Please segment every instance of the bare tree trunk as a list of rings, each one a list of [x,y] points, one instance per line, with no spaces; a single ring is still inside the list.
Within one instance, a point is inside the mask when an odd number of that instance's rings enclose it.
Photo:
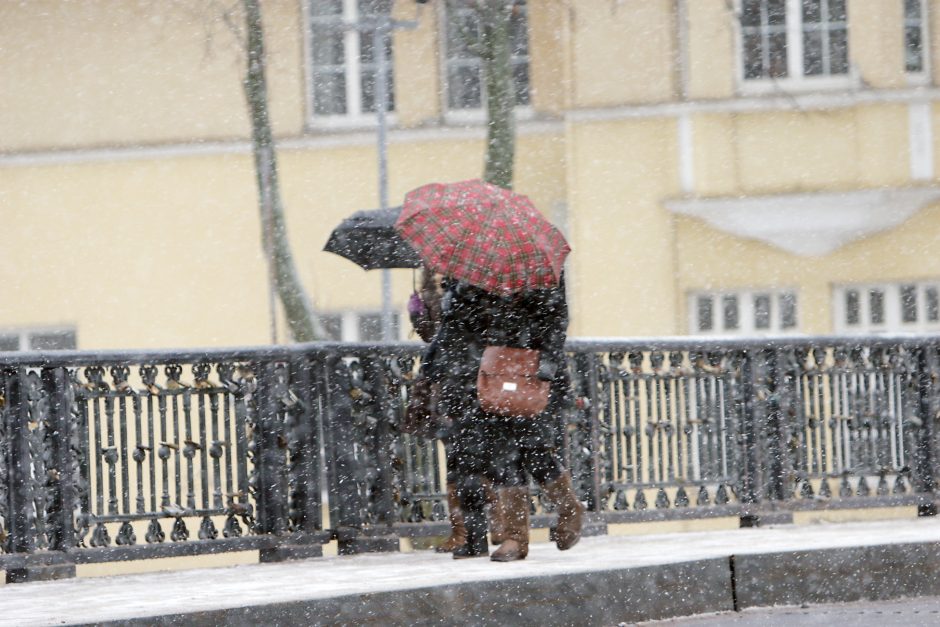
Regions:
[[[484,178],[487,182],[506,188],[512,188],[515,146],[514,113],[515,97],[510,59],[510,18],[512,14],[512,0],[478,0],[477,9],[481,26],[480,56],[482,61],[485,84],[487,119],[487,137]]]
[[[268,111],[264,45],[261,13],[258,0],[244,0],[247,37],[247,70],[244,86],[252,129],[253,152],[256,170],[262,226],[262,243],[279,297],[283,306],[292,339],[298,342],[313,341],[322,336],[313,306],[298,277],[287,237],[279,188],[275,148]]]

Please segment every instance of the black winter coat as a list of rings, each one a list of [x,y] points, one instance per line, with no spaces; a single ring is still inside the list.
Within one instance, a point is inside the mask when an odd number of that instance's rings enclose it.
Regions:
[[[560,399],[569,385],[564,349],[568,320],[568,314],[563,278],[557,287],[527,291],[508,297],[498,296],[460,281],[445,278],[443,285],[441,327],[425,353],[423,361],[424,372],[431,380],[441,384],[441,413],[455,417],[476,409],[476,379],[483,350],[488,344],[540,350],[541,354],[539,377],[552,382],[552,400]]]

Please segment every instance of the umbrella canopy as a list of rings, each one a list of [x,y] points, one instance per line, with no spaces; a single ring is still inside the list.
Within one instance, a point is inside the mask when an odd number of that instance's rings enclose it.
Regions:
[[[385,268],[419,268],[422,264],[420,256],[399,234],[394,227],[403,207],[396,207],[383,210],[369,210],[357,212],[342,221],[332,232],[323,250],[345,257],[367,270]]]
[[[491,292],[506,295],[525,290],[552,287],[558,284],[565,258],[571,250],[561,232],[545,219],[526,196],[475,179],[449,184],[428,184],[407,193],[396,227],[402,236],[421,256],[426,266],[436,272],[454,277]]]

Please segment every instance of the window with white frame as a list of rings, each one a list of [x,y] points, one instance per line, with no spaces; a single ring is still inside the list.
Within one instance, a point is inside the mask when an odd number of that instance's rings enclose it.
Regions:
[[[482,70],[482,62],[477,46],[480,39],[481,27],[475,8],[475,0],[447,0],[444,21],[444,48],[446,81],[447,107],[448,111],[480,110],[485,102],[485,83]],[[527,9],[525,0],[514,0],[510,22],[510,59],[516,106],[526,106],[530,104],[529,74],[529,51]]]
[[[905,69],[908,74],[918,75],[925,74],[927,69],[927,58],[926,53],[927,33],[926,4],[925,0],[904,0],[904,32],[905,54]]]
[[[848,41],[848,27],[845,0],[740,0],[740,34],[742,78],[745,82],[778,81],[798,82],[816,78],[846,76],[849,72]]]
[[[886,284],[850,285],[835,286],[833,293],[834,303],[835,329],[837,333],[866,333],[908,331],[915,332],[940,330],[940,280]]]
[[[343,311],[345,312],[325,313],[320,315],[321,325],[326,335],[325,340],[332,341],[355,342],[377,342],[382,340],[382,319],[381,312],[367,311]],[[400,337],[400,318],[398,312],[392,312],[392,338],[396,339]]]
[[[791,333],[798,331],[797,295],[795,291],[770,289],[766,290],[755,289],[717,292],[696,292],[689,295],[689,331],[694,334],[742,335]]]
[[[20,351],[35,350],[39,351],[52,350],[71,350],[77,348],[77,335],[75,329],[71,328],[36,328],[0,330],[0,351]]]
[[[375,20],[372,0],[308,0],[309,32],[309,50],[311,103],[310,108],[314,121],[322,121],[341,116],[345,119],[362,120],[377,112],[376,83],[378,57],[373,38],[374,28],[368,25]],[[393,76],[391,58],[391,37],[387,37],[384,54],[387,61],[388,111],[394,111]]]

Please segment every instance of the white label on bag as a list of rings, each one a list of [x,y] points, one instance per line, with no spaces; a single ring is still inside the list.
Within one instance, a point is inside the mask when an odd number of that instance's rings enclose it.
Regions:
[[[505,391],[516,391],[517,389],[517,384],[513,382],[504,382],[502,385],[502,389]]]

